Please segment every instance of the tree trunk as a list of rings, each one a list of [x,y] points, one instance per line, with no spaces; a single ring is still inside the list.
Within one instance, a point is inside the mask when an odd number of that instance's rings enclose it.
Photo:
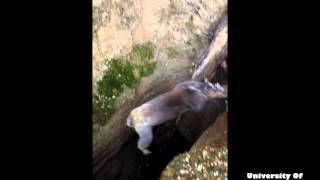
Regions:
[[[207,50],[208,54],[205,55],[204,59],[199,60],[198,64],[196,65],[198,66],[194,73],[192,77],[193,81],[194,80],[202,81],[206,76],[208,79],[212,79],[215,75],[218,66],[223,64],[222,63],[227,60],[227,51],[228,45],[227,47],[228,29],[228,21],[227,12],[225,12],[225,13],[220,20],[215,32],[214,31],[213,39]]]

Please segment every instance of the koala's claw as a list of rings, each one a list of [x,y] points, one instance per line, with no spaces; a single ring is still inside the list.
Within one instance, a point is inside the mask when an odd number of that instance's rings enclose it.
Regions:
[[[223,92],[224,90],[224,89],[219,83],[215,83],[214,85],[216,89]]]
[[[142,151],[144,155],[148,155],[152,153],[151,151],[147,149],[142,149],[144,150],[140,150]]]

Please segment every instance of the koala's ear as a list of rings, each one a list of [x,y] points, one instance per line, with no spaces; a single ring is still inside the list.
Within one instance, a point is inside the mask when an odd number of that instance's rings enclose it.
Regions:
[[[188,94],[192,94],[196,92],[196,91],[192,89],[187,88],[185,89]]]
[[[189,94],[193,94],[197,92],[199,90],[192,86],[187,86],[184,88],[187,93]]]

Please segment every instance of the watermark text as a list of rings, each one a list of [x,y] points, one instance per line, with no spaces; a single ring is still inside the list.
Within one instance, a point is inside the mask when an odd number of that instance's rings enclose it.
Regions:
[[[290,174],[286,173],[271,174],[261,173],[247,173],[247,178],[250,179],[284,179],[288,180],[293,179],[302,179],[303,177],[303,173],[294,173]]]

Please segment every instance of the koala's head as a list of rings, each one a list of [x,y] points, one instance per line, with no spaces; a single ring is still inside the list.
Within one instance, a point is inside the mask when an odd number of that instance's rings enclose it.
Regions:
[[[207,95],[205,93],[205,84],[201,82],[197,81],[186,81],[182,83],[181,83],[176,86],[176,88],[180,89],[182,93],[182,98],[184,102],[184,103],[188,109],[193,111],[197,111],[201,110],[203,106],[204,106],[208,99]]]

